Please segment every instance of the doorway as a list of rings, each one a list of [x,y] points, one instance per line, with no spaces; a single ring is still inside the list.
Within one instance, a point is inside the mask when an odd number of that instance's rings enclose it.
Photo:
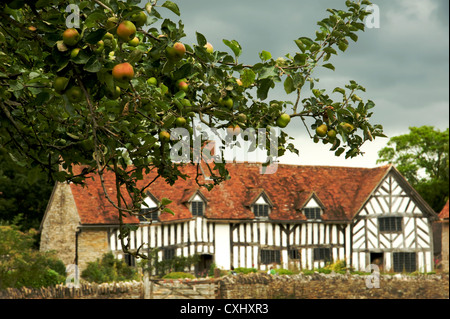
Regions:
[[[210,268],[213,262],[213,255],[209,254],[203,254],[198,257],[200,257],[198,262],[196,266],[196,275],[202,277],[208,275]]]
[[[374,264],[375,265],[379,267],[380,273],[384,267],[384,253],[382,252],[371,252],[370,255],[370,264]]]

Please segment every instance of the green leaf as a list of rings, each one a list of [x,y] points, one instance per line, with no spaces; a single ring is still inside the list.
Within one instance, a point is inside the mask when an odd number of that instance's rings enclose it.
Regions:
[[[161,206],[166,206],[170,204],[171,202],[172,204],[172,200],[171,200],[167,198],[162,198],[161,202]]]
[[[258,83],[260,83],[258,88],[257,91],[257,97],[262,100],[264,100],[267,98],[269,89],[274,85],[274,82],[270,79],[263,79],[263,80]]]
[[[87,62],[84,67],[84,70],[90,72],[95,73],[101,70],[103,66],[99,61],[98,62],[97,56],[92,56]]]
[[[335,156],[338,156],[339,157],[345,150],[346,149],[341,147],[335,152]]]
[[[161,6],[170,10],[177,15],[180,16],[180,11],[178,5],[174,3],[171,1],[167,1]]]
[[[337,54],[337,52],[334,48],[330,47],[327,47],[322,50],[325,52],[331,54]]]
[[[241,76],[241,80],[243,84],[244,87],[248,87],[252,85],[255,81],[256,77],[256,75],[253,70],[249,69],[245,69],[242,73]]]
[[[301,54],[299,53],[295,55],[294,60],[297,64],[301,65],[305,65],[306,63],[306,61],[309,55],[307,54]]]
[[[236,57],[239,57],[242,51],[242,49],[239,43],[235,40],[230,41],[225,39],[223,39],[223,43],[229,47],[232,50]]]
[[[348,47],[348,44],[343,41],[340,41],[338,45],[339,49],[344,52],[345,52]]]
[[[128,62],[131,64],[134,64],[141,60],[144,52],[138,49],[136,49],[131,52],[128,58]]]
[[[270,52],[263,50],[260,54],[260,56],[261,60],[266,61],[270,59],[271,59],[272,56]]]
[[[202,34],[198,32],[196,32],[196,34],[198,45],[202,47],[206,45],[207,43],[207,41],[203,34]]]
[[[163,212],[166,212],[170,214],[175,215],[173,211],[167,207],[166,206],[163,210]]]
[[[99,41],[102,40],[103,36],[105,35],[107,31],[104,29],[98,29],[95,31],[91,32],[87,35],[85,37],[85,42],[89,43],[90,44],[95,44]]]
[[[284,88],[286,93],[289,94],[296,90],[295,89],[295,88],[292,77],[288,76],[285,81],[284,84]]]
[[[340,93],[345,96],[345,90],[341,88],[337,87],[333,90],[333,93],[337,92]]]
[[[264,66],[259,73],[259,79],[273,78],[274,77],[279,75],[275,66]]]
[[[335,71],[335,67],[330,63],[326,63],[328,64],[321,65],[324,67],[332,70]]]
[[[107,20],[107,16],[102,12],[97,11],[95,12],[94,12],[87,17],[84,23],[84,26],[87,28],[91,28],[96,26],[97,21],[103,21]]]
[[[174,71],[173,75],[174,79],[179,79],[186,78],[190,75],[192,74],[192,68],[193,68],[192,64],[188,63],[184,63],[180,68],[175,71]]]
[[[348,35],[354,42],[357,42],[358,38],[358,36],[354,33],[349,32]]]

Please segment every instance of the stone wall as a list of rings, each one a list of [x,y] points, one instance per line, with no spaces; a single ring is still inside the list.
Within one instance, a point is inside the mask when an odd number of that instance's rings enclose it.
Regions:
[[[76,231],[80,221],[74,199],[69,184],[63,183],[57,183],[54,188],[41,227],[40,251],[56,251],[58,258],[62,260],[65,265],[75,264],[75,251]]]
[[[191,280],[185,279],[183,280],[151,280],[149,290],[144,296],[150,299],[216,299],[217,285],[216,280],[212,279],[200,280]]]
[[[139,299],[143,298],[162,299],[449,299],[449,274],[420,276],[407,276],[397,275],[391,276],[385,275],[381,276],[379,288],[368,288],[366,284],[367,276],[331,274],[327,275],[316,273],[312,275],[299,275],[283,276],[253,273],[245,275],[228,276],[216,279],[196,280],[152,280],[153,284],[150,291],[146,291],[144,283],[135,281],[122,283],[98,284],[84,284],[79,288],[68,288],[63,285],[48,288],[32,289],[25,288],[0,291],[0,299],[127,299]]]
[[[97,284],[83,284],[78,288],[70,288],[63,285],[58,285],[54,287],[42,288],[23,288],[19,289],[11,288],[1,291],[0,289],[0,299],[139,299],[143,297],[142,292],[142,282],[132,282],[111,283]]]
[[[108,237],[108,233],[105,229],[99,228],[88,229],[86,228],[82,228],[78,236],[78,263],[80,274],[87,266],[88,262],[92,262],[97,260],[99,258],[104,254],[109,252]]]
[[[217,299],[338,299],[449,299],[449,280],[448,275],[410,276],[396,275],[392,276],[384,275],[380,276],[379,288],[368,288],[366,284],[367,276],[334,274],[328,275],[317,273],[310,275],[275,276],[264,274],[252,274],[223,277],[218,283]]]

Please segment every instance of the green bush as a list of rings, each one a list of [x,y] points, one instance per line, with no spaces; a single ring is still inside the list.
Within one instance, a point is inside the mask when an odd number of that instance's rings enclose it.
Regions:
[[[164,279],[179,279],[184,278],[195,279],[195,276],[189,273],[183,272],[172,272],[167,274],[162,277]]]
[[[86,269],[81,273],[81,278],[87,281],[92,282],[100,283],[109,282],[114,282],[132,280],[136,280],[138,277],[136,269],[127,265],[123,260],[116,259],[113,254],[110,252],[103,255],[101,261],[99,258],[94,262],[89,262]]]
[[[293,275],[294,273],[294,272],[288,269],[276,269],[275,271],[277,275]]]
[[[0,289],[27,287],[35,288],[51,286],[65,282],[65,265],[51,252],[43,253],[33,249],[35,232],[32,230],[26,233],[20,232],[16,226],[0,226]]]
[[[257,269],[255,268],[249,268],[239,267],[234,269],[236,273],[241,273],[245,274],[252,273],[256,273],[257,271]]]

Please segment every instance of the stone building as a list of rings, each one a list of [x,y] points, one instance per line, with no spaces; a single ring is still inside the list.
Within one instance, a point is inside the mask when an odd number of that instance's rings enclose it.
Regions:
[[[145,218],[126,216],[124,222],[138,227],[130,231],[129,248],[145,253],[147,247],[159,249],[159,258],[163,260],[178,256],[199,255],[199,262],[192,271],[202,272],[208,270],[212,263],[223,269],[234,267],[253,267],[266,271],[273,265],[284,268],[312,269],[322,267],[331,261],[344,260],[356,270],[366,270],[373,262],[386,270],[428,272],[433,270],[433,239],[431,226],[437,215],[392,165],[371,168],[279,165],[275,174],[260,174],[260,164],[226,164],[232,178],[209,191],[198,187],[194,178],[180,179],[171,187],[162,179],[157,179],[147,190],[146,207],[157,207],[162,198],[169,198],[173,202],[167,206],[175,213],[157,212]],[[77,264],[82,270],[91,261],[110,251],[131,264],[135,262],[131,256],[123,254],[119,231],[118,214],[106,198],[98,176],[94,175],[87,180],[87,187],[71,184],[56,184],[41,225],[41,250],[56,250],[65,264]],[[113,175],[106,174],[104,187],[112,198],[116,198]],[[195,177],[197,167],[189,164],[182,172]],[[155,176],[151,174],[144,176],[143,185],[147,185]]]

